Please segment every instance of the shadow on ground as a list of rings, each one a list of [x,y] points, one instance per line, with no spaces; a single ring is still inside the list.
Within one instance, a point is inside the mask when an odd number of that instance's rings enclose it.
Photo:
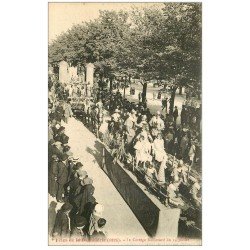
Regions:
[[[89,147],[86,148],[87,152],[94,156],[95,160],[100,167],[101,167],[103,158],[102,152],[103,148],[102,142],[101,144],[100,142],[96,140],[95,143],[94,148],[96,149],[93,149]]]

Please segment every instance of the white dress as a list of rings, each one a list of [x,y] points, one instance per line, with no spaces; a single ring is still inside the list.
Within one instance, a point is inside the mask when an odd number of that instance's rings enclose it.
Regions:
[[[150,155],[151,145],[147,140],[142,140],[144,141],[137,141],[137,142],[134,147],[136,150],[136,157],[137,161],[145,162],[147,161],[151,162],[152,160],[152,156]]]
[[[165,178],[165,169],[167,168],[166,161],[167,163],[167,159],[168,158],[164,159],[161,163],[158,173],[158,181],[161,183],[165,183],[166,179]]]
[[[155,154],[155,159],[156,161],[161,162],[167,157],[164,147],[164,140],[162,139],[158,139],[156,138],[153,143],[153,150]]]

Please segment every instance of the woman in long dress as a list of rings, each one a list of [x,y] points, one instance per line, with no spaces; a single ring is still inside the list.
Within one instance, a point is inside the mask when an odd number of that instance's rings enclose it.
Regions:
[[[167,166],[166,164],[168,159],[167,154],[166,156],[161,163],[160,166],[158,173],[158,180],[159,184],[164,184],[166,181],[165,172],[165,168],[166,170]]]
[[[134,148],[136,151],[136,167],[138,166],[139,162],[141,162],[145,164],[147,161],[150,162],[152,161],[152,156],[150,155],[151,149],[151,144],[147,141],[143,135],[141,135],[135,145]]]
[[[164,146],[164,141],[161,134],[160,133],[156,136],[158,137],[154,140],[152,147],[153,151],[154,156],[155,154],[155,159],[157,162],[161,162],[167,157]]]
[[[64,104],[64,117],[65,123],[68,123],[68,118],[73,116],[73,114],[70,103],[69,104],[69,100],[68,102]]]

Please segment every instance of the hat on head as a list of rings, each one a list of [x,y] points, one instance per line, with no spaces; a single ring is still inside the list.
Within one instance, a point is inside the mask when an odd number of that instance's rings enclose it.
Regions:
[[[93,215],[98,217],[102,217],[103,212],[104,210],[104,206],[100,204],[96,204],[95,209],[94,207]]]
[[[93,184],[93,180],[91,178],[88,177],[84,178],[81,182],[82,186],[89,185],[89,184]]]
[[[77,161],[76,166],[78,169],[82,167],[84,165],[80,162],[78,162]]]
[[[64,161],[68,159],[68,155],[67,154],[63,154],[60,159],[62,160],[60,161]]]
[[[66,145],[66,147],[65,145],[63,150],[66,151],[70,150],[70,146]]]
[[[71,168],[76,171],[80,169],[80,167],[78,167],[78,166],[74,164],[75,165]]]
[[[75,220],[75,226],[78,227],[82,227],[87,225],[87,219],[85,217],[78,215],[76,215]]]
[[[67,202],[63,204],[61,208],[61,210],[67,212],[65,211],[70,211],[73,207],[69,202]]]
[[[157,115],[160,115],[161,114],[160,111],[157,111]]]
[[[119,109],[115,109],[115,113],[119,113],[120,112]]]
[[[135,114],[136,112],[133,108],[131,112],[133,114]]]
[[[66,127],[61,126],[58,130],[58,132],[60,132],[66,129],[64,128]]]

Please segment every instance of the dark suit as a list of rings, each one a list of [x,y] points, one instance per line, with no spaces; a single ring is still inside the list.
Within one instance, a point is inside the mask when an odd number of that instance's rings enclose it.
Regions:
[[[59,122],[61,122],[62,118],[63,120],[64,115],[64,111],[62,106],[58,106],[55,111],[55,119]]]
[[[59,134],[55,136],[55,141],[58,141],[62,143],[63,144],[67,144],[69,139],[69,137],[63,133],[61,134]]]
[[[57,193],[58,187],[57,181],[54,179],[57,177],[58,171],[58,162],[56,161],[52,161],[52,162],[49,168],[49,194],[53,197],[55,197]]]
[[[53,146],[49,147],[49,153],[48,151],[49,155],[48,154],[49,158],[49,163],[51,160],[52,155],[57,155],[59,159],[62,155],[62,153],[55,145],[51,145]]]
[[[63,134],[61,137],[61,143],[63,144],[67,144],[69,140],[69,137],[67,135]]]
[[[56,216],[55,223],[53,231],[53,235],[55,236],[57,235],[65,237],[69,237],[70,235],[69,224],[69,220],[66,214],[60,210],[59,210]]]
[[[67,167],[63,162],[59,162],[58,165],[58,173],[57,178],[58,188],[57,195],[56,199],[58,200],[62,200],[62,196],[65,192],[64,190],[64,186],[67,182],[68,178],[68,171]]]
[[[73,179],[69,182],[68,182],[67,186],[71,187],[70,188],[69,195],[70,201],[73,198],[77,195],[76,191],[78,190],[80,191],[82,186],[81,185],[81,180],[77,177],[76,177]]]

